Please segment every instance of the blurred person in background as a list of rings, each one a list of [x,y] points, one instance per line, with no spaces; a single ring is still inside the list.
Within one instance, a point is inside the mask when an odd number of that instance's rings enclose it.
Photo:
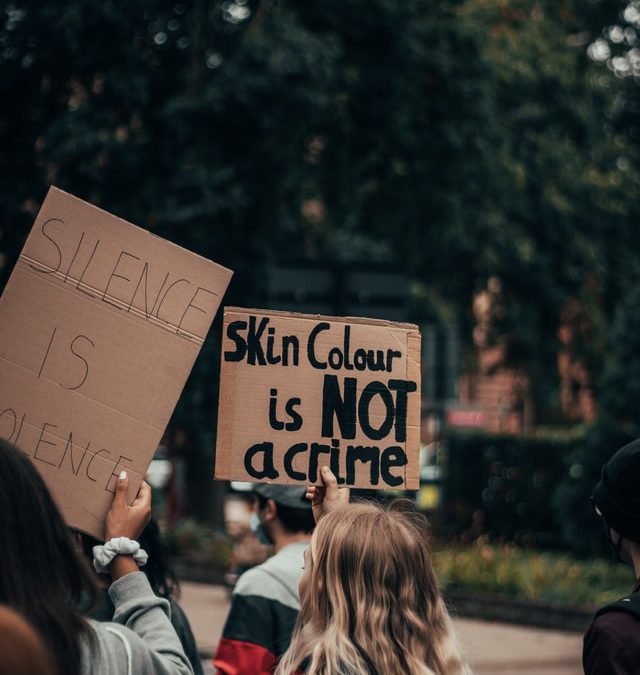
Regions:
[[[583,656],[583,667],[586,675],[630,675],[640,673],[640,440],[636,440],[617,451],[603,467],[601,478],[595,488],[591,499],[596,513],[602,519],[608,541],[616,559],[633,566],[636,581],[629,595],[600,609],[596,614],[584,637]]]
[[[138,538],[141,548],[145,550],[149,557],[148,562],[139,570],[145,574],[151,587],[156,595],[167,600],[170,605],[170,620],[189,660],[195,675],[203,675],[202,665],[199,657],[196,642],[189,621],[178,602],[180,595],[180,587],[176,576],[169,562],[169,553],[162,540],[158,524],[153,517]],[[99,574],[98,579],[99,592],[97,604],[88,614],[92,619],[102,622],[113,621],[114,607],[108,592],[108,577]],[[81,537],[84,553],[90,561],[93,557],[93,547],[100,542],[82,533]]]
[[[29,623],[14,611],[7,607],[0,606],[0,674],[5,675],[56,675],[56,671],[54,659],[40,637]]]
[[[230,609],[214,661],[218,673],[226,675],[268,675],[273,673],[278,659],[287,649],[300,606],[298,592],[298,585],[304,562],[304,552],[308,545],[314,525],[311,504],[305,497],[306,488],[264,484],[254,486],[254,510],[252,514],[252,527],[260,543],[274,545],[275,555],[263,563],[241,575],[232,594]]]
[[[149,521],[151,510],[151,490],[144,481],[131,507],[127,503],[128,477],[123,471],[117,481],[115,495],[105,521],[106,540],[110,545],[98,553],[108,570],[112,581],[109,594],[115,608],[113,623],[99,623],[86,618],[80,609],[95,600],[96,590],[94,575],[85,560],[76,549],[73,539],[49,491],[37,470],[26,455],[4,439],[0,439],[0,589],[0,602],[22,615],[38,632],[55,660],[57,675],[189,675],[193,672],[169,618],[169,603],[154,594],[145,575],[139,571],[140,552],[135,542]]]

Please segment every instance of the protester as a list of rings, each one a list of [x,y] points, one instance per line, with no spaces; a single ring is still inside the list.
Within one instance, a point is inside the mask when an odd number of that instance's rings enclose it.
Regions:
[[[170,605],[170,619],[191,665],[195,675],[203,675],[202,663],[199,656],[195,639],[188,619],[178,602],[180,594],[179,582],[169,563],[168,551],[161,539],[159,527],[155,519],[153,517],[138,538],[141,547],[149,556],[148,562],[140,569],[147,577],[154,593],[168,601]],[[99,621],[112,621],[114,613],[114,606],[108,594],[108,585],[102,585],[103,576],[99,576],[98,583],[100,591],[97,604],[89,613],[90,618]],[[81,535],[84,554],[92,560],[94,546],[100,542],[87,535]]]
[[[0,607],[0,672],[4,675],[55,675],[55,669],[54,660],[51,654],[46,648],[42,640],[28,623],[14,611],[6,607]]]
[[[287,649],[299,609],[298,585],[302,572],[304,552],[308,545],[314,522],[309,501],[305,499],[305,488],[274,485],[257,485],[254,490],[255,498],[252,526],[260,542],[274,544],[276,554],[262,564],[244,573],[239,579],[232,595],[231,606],[214,661],[217,672],[226,675],[266,675],[273,673],[278,657]]]
[[[602,518],[607,538],[616,558],[633,566],[636,581],[630,595],[599,610],[596,614],[584,637],[583,664],[585,675],[631,675],[640,672],[640,489],[640,440],[636,440],[617,451],[603,467],[601,478],[595,488],[591,499],[597,515]]]
[[[5,440],[0,439],[0,596],[0,604],[6,604],[27,619],[39,633],[55,660],[58,675],[189,675],[192,670],[168,617],[169,603],[154,595],[145,576],[137,570],[141,552],[117,554],[107,565],[113,582],[108,592],[115,607],[114,623],[106,624],[85,619],[78,608],[88,597],[95,598],[96,590],[93,575],[86,562],[76,550],[68,530],[44,482],[27,456]],[[132,506],[128,506],[126,500],[128,480],[124,471],[117,482],[115,496],[105,524],[107,542],[112,550],[131,550],[137,547],[130,542],[139,536],[150,518],[151,498],[149,485],[143,484]],[[102,551],[99,558],[106,562],[108,551]]]
[[[314,513],[319,521],[305,556],[305,569],[300,584],[301,610],[289,648],[278,665],[275,675],[290,675],[303,672],[308,675],[456,675],[470,673],[458,649],[449,616],[442,599],[431,561],[426,519],[416,512],[368,503],[348,504],[348,492],[338,488],[335,477],[325,466],[321,473],[326,489],[310,488],[308,493],[314,504]]]

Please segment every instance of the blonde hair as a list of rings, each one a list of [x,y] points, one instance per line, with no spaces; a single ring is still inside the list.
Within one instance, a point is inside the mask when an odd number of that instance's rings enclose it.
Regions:
[[[307,675],[454,675],[468,673],[454,640],[450,619],[444,605],[431,562],[427,520],[417,513],[365,503],[347,505],[324,516],[318,525],[312,538],[307,587],[301,602],[301,609],[289,649],[283,656],[276,670],[276,675],[291,675],[305,664]]]

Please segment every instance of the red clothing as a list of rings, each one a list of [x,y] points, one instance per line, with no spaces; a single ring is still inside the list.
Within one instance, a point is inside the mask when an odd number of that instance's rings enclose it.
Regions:
[[[304,551],[309,543],[305,541],[290,544],[264,563],[244,573],[240,578],[233,593],[230,610],[214,660],[214,665],[219,675],[272,675],[278,660],[287,649],[299,610],[298,585],[304,563]]]
[[[275,669],[277,656],[264,647],[250,642],[222,638],[219,643],[214,662],[218,672],[227,675],[245,675],[252,672],[258,675],[271,675]]]
[[[583,666],[585,675],[635,675],[640,672],[640,619],[630,613],[621,611],[609,611],[596,617],[592,622],[584,637],[583,656]],[[632,594],[640,592],[640,579],[635,584]]]

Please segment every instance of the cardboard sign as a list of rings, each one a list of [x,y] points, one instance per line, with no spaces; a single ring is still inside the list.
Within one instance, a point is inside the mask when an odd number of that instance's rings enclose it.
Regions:
[[[319,467],[329,464],[340,484],[358,487],[418,489],[419,485],[420,335],[415,325],[360,318],[340,318],[226,307],[224,317],[215,475],[218,479],[319,484]]]
[[[224,294],[232,272],[57,189],[51,188],[0,300],[0,436],[12,442],[30,457],[55,497],[69,525],[101,538],[105,514],[112,501],[116,476],[125,469],[130,477],[130,501],[134,498]]]

